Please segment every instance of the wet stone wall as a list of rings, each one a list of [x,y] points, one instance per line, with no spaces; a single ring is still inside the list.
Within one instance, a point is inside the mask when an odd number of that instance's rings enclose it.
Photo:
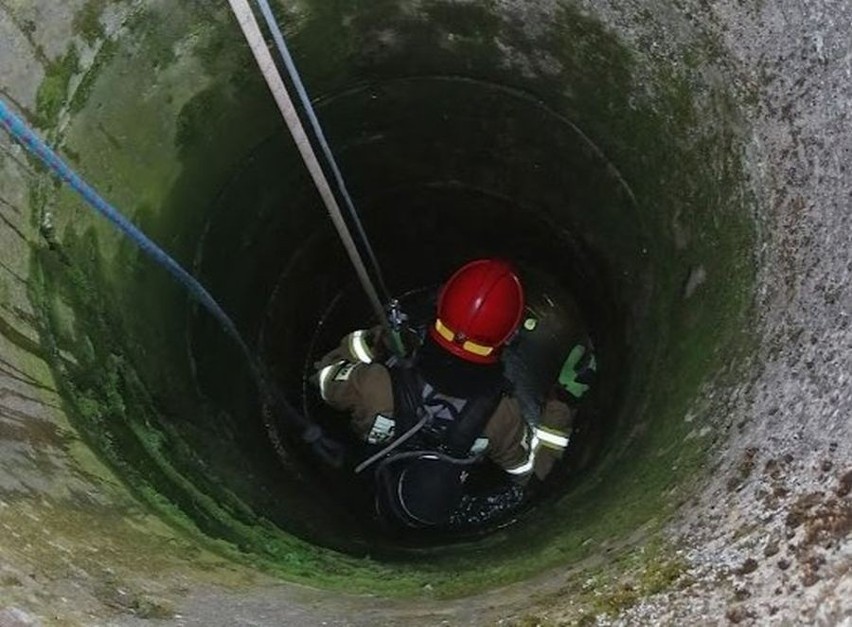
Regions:
[[[848,615],[850,502],[850,241],[850,3],[545,2],[379,1],[332,3],[306,1],[274,3],[395,291],[438,280],[469,253],[505,254],[548,274],[575,295],[601,351],[602,380],[583,426],[596,445],[564,475],[565,483],[508,529],[458,544],[405,551],[349,524],[297,454],[283,460],[269,448],[249,379],[230,343],[169,279],[48,175],[4,134],[0,146],[0,624],[130,624],[153,617],[186,624],[301,624],[490,623],[691,622],[837,622]],[[59,3],[4,0],[0,4],[0,93],[111,201],[204,281],[267,360],[292,401],[301,403],[301,371],[311,349],[306,340],[330,300],[353,278],[226,5],[216,2],[82,0]]]

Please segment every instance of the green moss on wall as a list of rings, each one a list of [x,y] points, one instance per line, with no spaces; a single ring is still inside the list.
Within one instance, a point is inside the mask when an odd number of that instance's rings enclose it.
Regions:
[[[36,110],[37,118],[36,123],[43,128],[47,129],[55,126],[60,112],[67,101],[70,81],[79,70],[79,54],[76,47],[72,44],[64,56],[48,64],[45,68],[45,76],[37,91],[36,100]]]
[[[355,591],[410,594],[425,585],[420,574],[415,571],[392,569],[374,562],[355,559],[316,547],[280,530],[242,503],[237,495],[222,489],[214,470],[199,462],[191,445],[182,441],[181,431],[162,422],[166,410],[138,376],[132,355],[141,350],[122,330],[125,324],[112,306],[94,231],[88,230],[81,238],[71,231],[64,235],[63,246],[70,263],[65,263],[51,250],[35,250],[31,299],[38,308],[43,349],[52,368],[68,415],[84,440],[117,475],[137,498],[171,525],[208,549],[230,559],[253,565],[295,581]],[[62,315],[65,309],[75,312],[70,327]],[[77,358],[73,364],[60,356],[71,353]]]
[[[99,39],[103,38],[104,34],[103,27],[100,20],[102,12],[108,3],[116,0],[87,0],[85,4],[77,12],[74,17],[72,24],[73,28],[89,46],[96,44]]]
[[[184,293],[125,242],[106,244],[84,211],[61,235],[61,252],[36,251],[33,299],[41,316],[43,350],[49,355],[69,411],[88,442],[140,498],[172,524],[230,558],[253,563],[288,578],[319,585],[389,594],[417,594],[426,583],[435,597],[464,594],[532,576],[546,568],[582,559],[645,525],[651,534],[678,504],[683,488],[699,474],[708,446],[682,419],[702,386],[732,362],[749,305],[751,230],[745,206],[733,118],[702,124],[709,105],[696,95],[696,77],[686,70],[644,68],[647,85],[635,85],[642,60],[599,23],[567,4],[534,41],[515,23],[497,15],[497,4],[424,3],[422,12],[388,2],[313,2],[311,12],[292,28],[293,43],[309,86],[318,98],[356,189],[393,172],[401,182],[435,182],[412,165],[429,153],[429,174],[456,167],[455,181],[475,185],[492,179],[492,189],[525,207],[516,189],[533,190],[554,223],[570,229],[598,254],[624,317],[626,354],[603,360],[601,375],[621,397],[601,462],[571,493],[537,508],[517,527],[465,546],[414,553],[394,564],[355,558],[314,546],[277,527],[240,492],[233,476],[215,464],[227,454],[200,443],[235,440],[248,428],[234,417],[255,418],[213,405],[199,393],[187,363],[187,320],[193,318]],[[248,270],[267,271],[249,257],[271,223],[289,231],[263,254],[285,258],[279,242],[306,239],[305,224],[290,216],[320,212],[291,148],[258,153],[263,141],[285,141],[276,112],[231,21],[219,14],[196,13],[171,21],[153,12],[140,16],[127,27],[142,59],[135,81],[149,80],[153,99],[161,74],[200,71],[175,106],[163,96],[165,122],[143,154],[93,122],[88,127],[109,138],[100,145],[85,135],[72,149],[85,162],[101,157],[104,167],[91,175],[106,188],[142,178],[161,160],[179,163],[153,183],[163,204],[136,195],[128,205],[137,221],[187,264],[198,257],[212,208],[234,173],[258,154],[275,154],[276,160],[247,163],[276,173],[292,193],[252,197],[272,200],[262,210],[289,216],[275,223],[243,204],[218,215],[230,246],[204,250],[216,272],[205,278],[240,321],[255,321],[261,304],[243,299]],[[92,107],[91,94],[105,80],[118,91],[130,80],[106,73],[122,60],[121,43],[106,43],[77,93],[72,110],[81,122],[110,118],[118,128],[136,125],[141,111],[105,100]],[[38,93],[41,124],[54,125],[79,62],[73,49],[49,74]],[[679,569],[665,561],[641,586],[613,591],[607,606],[619,607],[671,583]],[[558,169],[584,158],[611,172],[588,189],[568,190]],[[571,136],[572,162],[558,150],[540,155],[529,138],[541,138],[551,123],[549,138]],[[100,37],[94,21],[98,2],[89,2],[77,25],[84,37]],[[550,70],[521,72],[518,65],[532,53],[549,54]],[[247,397],[233,354],[221,349],[235,390]],[[492,133],[495,140],[468,154],[458,138]],[[190,25],[197,36],[183,58],[175,56],[175,42]],[[707,280],[687,298],[684,285],[694,268],[703,267]],[[574,124],[593,141],[582,145],[566,128]],[[347,96],[359,106],[335,112],[334,102]],[[32,199],[40,211],[51,192],[44,186]],[[537,178],[533,171],[546,167],[554,174]],[[401,92],[396,109],[381,109]],[[367,81],[373,90],[352,96]],[[371,161],[381,154],[392,167]],[[178,92],[182,81],[162,88]],[[453,119],[473,107],[470,118]],[[614,185],[615,171],[627,185]]]
[[[118,47],[117,41],[109,39],[104,39],[91,65],[86,71],[80,83],[74,93],[70,108],[71,115],[78,113],[85,105],[88,101],[91,89],[98,77],[102,68],[110,63]]]

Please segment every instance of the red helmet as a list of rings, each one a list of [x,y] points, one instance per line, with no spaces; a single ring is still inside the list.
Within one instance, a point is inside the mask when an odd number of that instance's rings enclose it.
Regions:
[[[510,338],[520,323],[524,308],[524,292],[519,278],[507,262],[490,259],[471,261],[454,273],[443,287],[439,295],[436,322],[429,330],[431,338],[449,352],[467,361],[483,364],[498,362],[501,348]]]

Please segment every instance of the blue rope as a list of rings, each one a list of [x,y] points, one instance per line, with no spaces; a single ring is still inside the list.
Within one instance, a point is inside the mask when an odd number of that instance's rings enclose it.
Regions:
[[[190,294],[218,320],[228,335],[232,337],[254,366],[254,357],[231,319],[203,286],[170,256],[123,215],[106,201],[71,168],[0,99],[0,125],[40,160],[60,179],[65,182],[73,189],[93,208],[132,240],[140,249],[171,274],[177,281],[185,286]]]
[[[37,134],[0,99],[0,125],[41,161],[60,179],[65,182],[81,196],[85,201],[126,235],[146,254],[166,270],[181,284],[185,286],[191,296],[211,313],[244,354],[264,401],[279,409],[297,427],[302,429],[302,439],[321,457],[330,464],[337,466],[341,463],[341,451],[336,443],[325,438],[319,426],[297,412],[276,387],[268,384],[262,366],[250,350],[232,320],[199,281],[192,276],[178,263],[116,209],[106,201],[62,160]]]
[[[382,291],[385,302],[390,302],[391,298],[383,277],[379,264],[366,234],[335,158],[328,143],[300,75],[280,29],[267,0],[256,0],[286,69],[294,86],[307,117],[333,175],[341,196],[367,252],[376,278]]]

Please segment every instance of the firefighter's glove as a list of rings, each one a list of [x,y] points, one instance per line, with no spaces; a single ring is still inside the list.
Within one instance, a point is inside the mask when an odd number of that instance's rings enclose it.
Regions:
[[[596,358],[592,350],[587,348],[581,344],[577,344],[572,349],[563,365],[558,378],[558,398],[564,402],[573,403],[579,402],[588,391],[595,378],[597,369]]]

